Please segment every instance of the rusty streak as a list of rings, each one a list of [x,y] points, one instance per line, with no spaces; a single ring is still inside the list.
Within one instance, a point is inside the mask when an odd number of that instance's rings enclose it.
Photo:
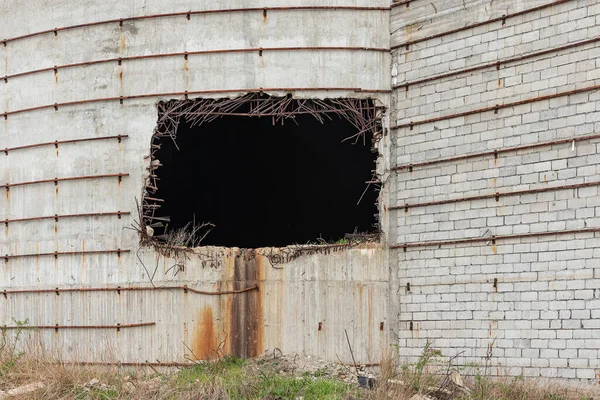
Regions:
[[[346,91],[358,93],[390,93],[392,90],[384,89],[341,88],[330,87],[326,88],[316,88],[257,88],[235,89],[221,89],[177,92],[157,93],[112,97],[98,98],[59,103],[49,104],[39,106],[0,113],[6,120],[7,116],[28,112],[46,109],[57,109],[60,107],[103,102],[116,101],[157,97],[186,96],[191,95],[214,94],[242,93],[255,92],[259,93],[269,91],[283,91],[287,92],[296,91]]]
[[[68,365],[87,366],[85,365],[94,366],[100,366],[123,367],[142,367],[146,366],[155,367],[192,367],[199,364],[195,363],[167,362],[162,363],[160,362],[122,362],[118,361],[112,362],[81,362],[61,361],[60,364]]]
[[[357,361],[356,366],[361,367],[376,367],[382,365],[379,363],[362,363],[358,362]],[[337,363],[338,365],[350,367],[354,367],[354,364],[345,363],[341,363],[338,361]],[[412,1],[414,0],[410,0]]]
[[[587,229],[542,232],[507,235],[486,237],[482,237],[448,240],[438,241],[418,242],[414,242],[392,245],[389,249],[398,249],[402,248],[406,251],[407,248],[439,246],[443,245],[467,243],[488,242],[495,242],[499,240],[516,239],[534,237],[540,237],[556,235],[591,233],[600,232],[600,228],[585,228]]]
[[[483,152],[473,153],[450,157],[431,160],[396,166],[392,168],[392,171],[398,171],[407,169],[411,169],[415,167],[424,166],[441,163],[468,159],[487,156],[495,156],[499,154],[535,148],[575,142],[596,139],[600,139],[600,134],[594,134],[592,135],[587,135],[583,136],[536,143],[526,145],[510,147],[487,151]]]
[[[214,111],[200,112],[193,112],[187,113],[183,112],[177,114],[183,116],[187,115],[194,116],[200,115],[223,116],[233,116],[256,117],[275,117],[286,116],[309,115],[315,115],[315,113],[322,114],[339,114],[339,110],[320,110],[316,112],[314,111],[305,111],[273,112],[269,112],[257,114],[254,114],[250,112],[244,113],[212,112]],[[363,107],[362,110],[367,111],[373,111],[384,110],[387,108],[384,106],[376,106],[372,107]]]
[[[481,26],[497,22],[503,22],[510,18],[541,10],[550,7],[571,1],[569,0],[558,0],[553,2],[528,9],[494,18],[488,20],[447,31],[402,43],[397,45],[391,46],[392,51],[393,50],[436,38],[437,38],[456,33]],[[405,4],[410,2],[408,0]]]
[[[600,181],[594,181],[585,183],[565,185],[515,191],[511,192],[499,192],[458,198],[439,200],[435,201],[411,204],[406,204],[398,206],[389,207],[389,210],[395,210],[402,209],[406,210],[409,208],[422,207],[434,205],[448,204],[453,203],[494,198],[498,201],[499,197],[514,196],[529,194],[541,193],[550,191],[554,191],[574,189],[595,186],[600,186]]]
[[[401,5],[406,5],[412,2],[417,0],[404,0],[402,1],[397,1],[392,3],[391,6],[392,9]]]
[[[506,108],[542,101],[591,91],[600,90],[600,85],[595,85],[593,86],[562,92],[540,96],[528,99],[485,107],[478,109],[438,117],[391,126],[390,129],[397,129],[419,125],[471,115],[491,111],[495,111]]]
[[[441,79],[477,71],[480,70],[494,67],[498,68],[502,65],[516,62],[549,54],[593,43],[600,41],[600,37],[596,37],[591,39],[581,41],[558,47],[509,58],[471,67],[450,72],[425,78],[413,81],[403,83],[392,86],[393,89],[403,88]]]
[[[174,57],[179,57],[183,56],[187,58],[190,55],[204,55],[211,54],[257,52],[296,51],[336,50],[351,51],[362,51],[385,52],[389,52],[390,48],[360,47],[346,47],[340,46],[330,47],[321,46],[317,47],[289,47],[251,48],[229,49],[222,49],[168,53],[113,58],[61,65],[22,72],[4,76],[0,78],[6,82],[10,79],[50,71],[54,71],[72,68],[108,63],[139,60],[146,59]]]
[[[196,294],[209,295],[222,295],[243,293],[254,290],[258,290],[258,286],[256,285],[244,289],[234,290],[218,291],[214,292],[197,290],[184,285],[185,286],[166,286],[144,287],[116,287],[110,288],[106,287],[86,288],[66,288],[44,289],[4,290],[0,293],[5,295],[10,294],[21,294],[44,293],[53,293],[57,294],[62,293],[85,292],[114,292],[120,295],[120,292],[133,291],[150,291],[173,290],[181,290],[185,292],[191,292]]]
[[[31,257],[52,256],[56,257],[64,255],[77,255],[100,254],[111,254],[116,253],[118,256],[122,253],[127,253],[131,250],[113,249],[115,250],[104,250],[82,251],[60,252],[59,251],[46,253],[34,253],[28,254],[8,255],[0,256],[0,258],[4,258],[6,262],[10,259]]]
[[[119,173],[115,174],[108,174],[85,176],[67,177],[59,178],[55,178],[42,180],[22,182],[12,183],[7,183],[3,185],[0,185],[0,188],[7,188],[19,186],[23,186],[36,184],[49,183],[53,183],[57,184],[58,182],[79,180],[109,178],[115,177],[119,178],[125,177],[130,175],[127,173]]]
[[[51,33],[56,35],[58,32],[88,27],[109,24],[117,24],[121,25],[125,22],[132,21],[151,19],[174,17],[183,16],[187,18],[188,15],[199,15],[225,13],[248,12],[259,11],[262,13],[265,11],[321,11],[325,10],[336,11],[343,11],[347,10],[354,11],[389,11],[391,7],[374,7],[352,6],[290,6],[286,7],[267,7],[235,8],[194,11],[188,11],[140,16],[129,17],[125,18],[106,20],[63,27],[45,30],[1,40],[0,42],[6,45],[7,43],[28,38]]]
[[[106,212],[90,213],[72,214],[68,214],[48,216],[30,217],[26,218],[12,219],[6,219],[3,221],[0,220],[0,223],[4,223],[7,224],[11,223],[32,221],[43,220],[55,220],[68,218],[89,217],[114,216],[118,216],[119,218],[123,215],[129,215],[129,212],[124,212],[119,211],[115,212]]]
[[[1,326],[2,329],[116,329],[140,327],[152,326],[157,324],[154,322],[147,322],[145,323],[124,324],[110,325],[53,325],[38,325],[16,326]]]
[[[61,144],[70,144],[74,143],[94,141],[105,140],[116,139],[120,142],[121,140],[130,137],[127,135],[118,135],[114,136],[110,136],[87,138],[75,139],[65,140],[49,142],[38,143],[29,145],[19,146],[10,148],[6,148],[2,150],[7,156],[9,152],[14,151],[27,149],[48,146],[57,146]]]

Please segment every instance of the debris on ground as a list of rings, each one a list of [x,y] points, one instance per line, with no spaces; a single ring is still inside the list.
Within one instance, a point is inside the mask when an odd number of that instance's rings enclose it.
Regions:
[[[21,396],[35,391],[44,388],[45,384],[41,382],[37,382],[25,385],[6,391],[0,391],[0,399],[6,399],[17,396]]]

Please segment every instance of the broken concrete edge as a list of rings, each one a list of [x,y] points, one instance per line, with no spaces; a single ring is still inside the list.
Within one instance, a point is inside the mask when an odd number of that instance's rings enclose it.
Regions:
[[[302,256],[307,256],[315,254],[327,254],[339,252],[352,249],[381,249],[385,245],[378,240],[369,239],[367,240],[353,240],[347,243],[323,244],[306,244],[292,245],[281,247],[243,248],[236,247],[214,246],[184,247],[186,246],[170,246],[159,241],[144,240],[139,243],[144,248],[153,249],[163,256],[170,258],[181,259],[187,259],[194,256],[200,256],[208,254],[220,254],[224,256],[226,252],[235,252],[240,254],[244,254],[250,252],[255,255],[264,256],[273,264],[288,263]]]
[[[371,149],[376,154],[376,166],[371,183],[383,183],[388,177],[387,168],[382,167],[382,152],[381,145],[387,130],[385,121],[387,107],[381,99],[371,93],[352,92],[352,96],[303,96],[293,89],[284,92],[276,92],[250,91],[218,97],[200,97],[189,100],[187,94],[184,99],[163,99],[157,102],[158,120],[151,139],[149,155],[144,158],[149,160],[143,179],[141,202],[136,201],[138,216],[131,227],[138,232],[141,246],[152,246],[164,256],[180,255],[185,246],[174,246],[161,238],[153,236],[152,221],[160,221],[166,219],[154,216],[154,210],[158,208],[163,200],[150,197],[158,190],[157,177],[154,171],[161,166],[160,161],[155,159],[155,153],[161,147],[154,140],[163,137],[169,137],[175,142],[177,138],[177,131],[181,118],[191,118],[193,125],[200,125],[211,121],[229,113],[234,113],[238,108],[251,101],[265,101],[280,105],[276,108],[272,104],[263,111],[260,106],[246,115],[256,117],[265,116],[284,120],[296,114],[311,113],[317,120],[332,112],[347,120],[356,127],[358,133],[346,140],[364,135],[366,131],[371,131]],[[377,202],[379,210],[376,232],[367,235],[359,241],[379,241],[384,236],[381,218],[384,214],[381,191]],[[336,244],[309,244],[280,247],[285,249],[294,248],[309,252],[308,247],[335,248]],[[225,102],[228,106],[226,112],[220,109]],[[303,104],[311,100],[312,107],[308,107]],[[354,238],[349,241],[353,242],[358,238]],[[148,216],[149,207],[151,211]]]

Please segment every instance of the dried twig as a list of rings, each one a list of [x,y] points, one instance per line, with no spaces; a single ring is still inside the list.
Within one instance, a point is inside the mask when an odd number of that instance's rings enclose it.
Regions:
[[[353,352],[349,339],[347,332],[347,330],[345,330],[345,333],[348,344],[353,361],[354,366],[357,374],[357,376],[359,372],[358,369]]]

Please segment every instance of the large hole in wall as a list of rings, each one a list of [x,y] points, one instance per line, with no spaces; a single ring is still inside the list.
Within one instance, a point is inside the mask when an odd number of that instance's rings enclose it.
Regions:
[[[162,103],[162,113],[167,114],[179,103],[178,118],[171,118],[161,130],[159,114],[159,127],[153,139],[153,193],[145,195],[156,202],[145,201],[147,223],[152,226],[152,235],[165,241],[173,241],[173,236],[184,231],[190,232],[204,223],[211,223],[198,230],[191,241],[182,233],[175,244],[192,246],[205,245],[252,248],[312,243],[335,243],[357,234],[378,232],[377,209],[378,185],[373,182],[377,154],[373,150],[373,141],[380,124],[376,119],[377,109],[370,100],[341,102],[343,106],[356,103],[355,120],[344,112],[336,113],[336,105],[330,101],[320,108],[309,102],[306,111],[296,100],[255,95],[248,95],[235,107],[226,105],[234,101],[204,100],[210,107],[199,106],[197,101]],[[261,103],[272,105],[260,111]]]

